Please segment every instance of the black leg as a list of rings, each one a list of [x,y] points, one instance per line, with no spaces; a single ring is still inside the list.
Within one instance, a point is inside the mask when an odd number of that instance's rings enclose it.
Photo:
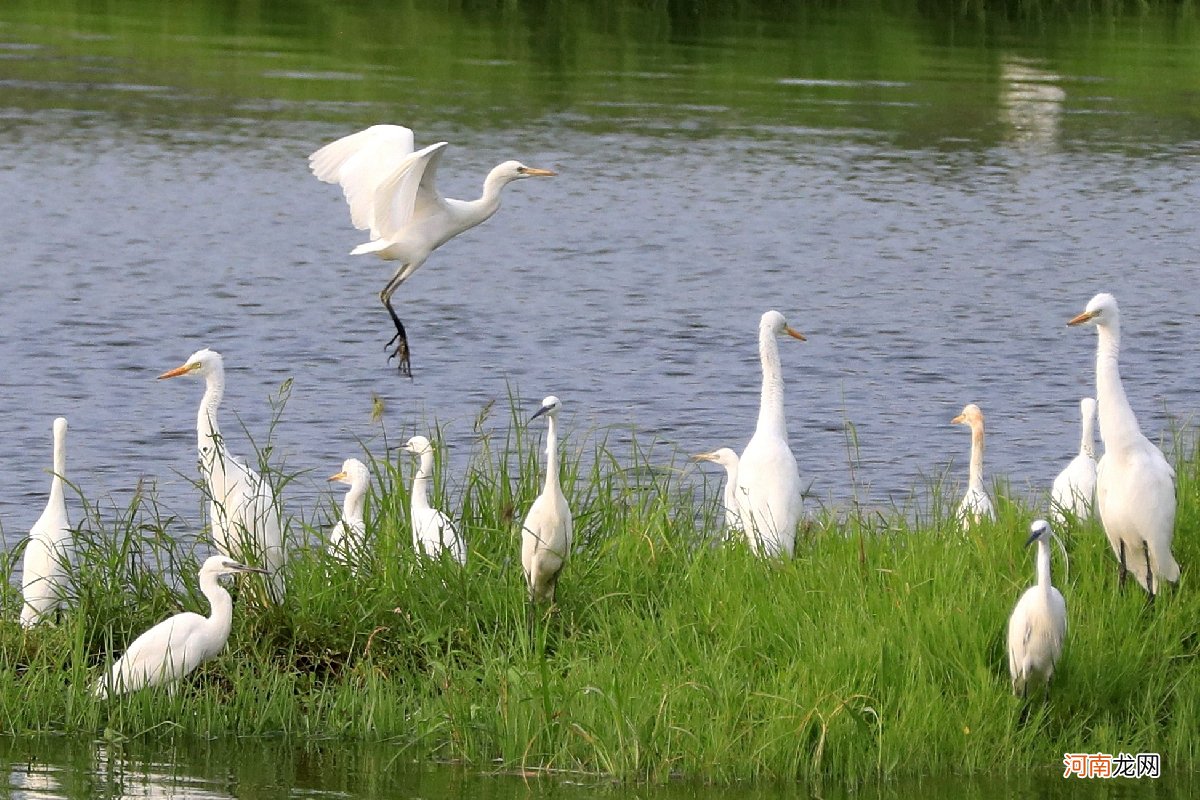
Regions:
[[[1123,590],[1125,585],[1128,571],[1126,564],[1124,541],[1123,540],[1119,542],[1119,589]]]
[[[393,275],[379,295],[396,328],[396,333],[385,346],[385,350],[395,344],[395,348],[388,358],[389,363],[394,357],[398,359],[398,368],[401,374],[411,378],[410,353],[407,337],[404,327],[393,307],[391,301],[392,296],[412,271],[407,264],[403,264]]]
[[[1147,581],[1146,586],[1149,594],[1150,602],[1153,603],[1155,596],[1153,576],[1148,548],[1148,542],[1143,541],[1143,548],[1146,560],[1146,577]]]

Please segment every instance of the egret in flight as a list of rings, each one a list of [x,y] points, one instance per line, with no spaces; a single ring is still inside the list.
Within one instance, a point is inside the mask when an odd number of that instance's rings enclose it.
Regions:
[[[22,594],[23,600],[20,616],[21,627],[31,627],[50,615],[63,603],[68,587],[68,568],[72,539],[64,493],[67,420],[61,417],[53,421],[53,471],[48,501],[43,512],[31,529],[23,558]]]
[[[458,563],[464,565],[467,557],[465,544],[447,515],[429,504],[428,493],[428,484],[433,475],[434,455],[432,443],[425,436],[413,436],[404,445],[405,450],[419,457],[419,467],[414,477],[410,502],[413,545],[417,553],[436,558],[445,550]]]
[[[1009,663],[1013,693],[1025,698],[1030,680],[1039,679],[1045,683],[1048,698],[1049,685],[1062,650],[1067,629],[1066,604],[1061,592],[1051,584],[1051,556],[1049,542],[1052,532],[1046,520],[1036,520],[1031,526],[1026,546],[1035,542],[1038,546],[1036,566],[1037,583],[1022,594],[1010,618],[1008,626],[1008,647]]]
[[[197,432],[200,467],[210,498],[210,516],[214,543],[220,552],[230,558],[252,563],[262,562],[269,568],[271,593],[275,602],[281,602],[284,594],[282,524],[272,488],[261,476],[239,459],[229,454],[217,421],[217,415],[225,388],[223,360],[220,354],[207,348],[191,355],[184,364],[158,376],[160,380],[183,376],[199,376],[206,380],[206,388],[197,414]]]
[[[742,527],[740,506],[736,492],[739,462],[738,454],[728,447],[722,447],[714,451],[692,455],[690,460],[697,461],[705,461],[717,464],[723,467],[726,473],[726,479],[723,494],[723,503],[726,530],[731,531],[740,531]]]
[[[331,482],[338,482],[350,485],[344,498],[342,516],[332,529],[329,540],[329,552],[356,572],[365,557],[365,541],[366,533],[364,517],[365,496],[370,487],[371,479],[368,468],[359,459],[352,458],[344,460],[341,471],[327,478]]]
[[[546,452],[547,470],[544,488],[529,509],[522,526],[522,563],[531,603],[553,601],[558,577],[570,553],[573,531],[572,514],[560,485],[557,443],[557,415],[563,403],[556,396],[548,396],[543,400],[541,408],[531,417],[530,421],[544,415],[547,421]]]
[[[385,260],[398,262],[398,267],[379,295],[397,330],[387,346],[397,344],[389,359],[396,357],[401,374],[411,376],[409,348],[405,329],[391,302],[395,290],[424,263],[432,251],[459,234],[489,219],[500,207],[500,192],[510,182],[526,178],[555,176],[553,171],[526,166],[518,161],[506,161],[493,168],[484,180],[482,194],[477,200],[467,201],[443,198],[436,187],[436,173],[447,143],[442,141],[415,152],[413,131],[399,125],[376,125],[329,143],[309,156],[309,167],[319,180],[341,185],[350,210],[352,223],[359,230],[369,230],[371,240],[351,250],[353,255],[371,253]]]
[[[984,420],[983,414],[978,405],[972,403],[965,406],[960,414],[951,420],[951,424],[964,424],[969,426],[971,431],[971,447],[968,489],[959,506],[957,513],[958,521],[966,529],[981,519],[993,520],[995,516],[992,503],[985,490],[983,474],[983,461],[985,445]]]
[[[1091,513],[1095,494],[1097,466],[1094,449],[1094,428],[1097,406],[1095,398],[1082,398],[1080,405],[1082,424],[1080,451],[1053,481],[1051,494],[1052,516],[1058,525],[1065,525],[1067,513],[1082,521],[1088,519]]]
[[[1097,330],[1096,381],[1100,431],[1105,450],[1097,466],[1096,500],[1102,525],[1119,562],[1119,581],[1123,585],[1128,571],[1132,570],[1135,577],[1152,598],[1158,592],[1160,578],[1175,583],[1181,573],[1171,551],[1176,510],[1175,473],[1159,448],[1143,435],[1125,393],[1119,371],[1120,317],[1116,300],[1111,294],[1101,293],[1091,299],[1083,312],[1070,320],[1068,326],[1093,325]]]
[[[95,697],[104,698],[136,691],[148,686],[170,685],[222,651],[230,634],[232,615],[231,595],[220,585],[219,576],[240,573],[258,573],[267,574],[265,570],[238,563],[224,556],[212,556],[207,559],[199,571],[200,589],[210,604],[211,612],[208,617],[192,612],[177,614],[157,624],[139,636],[94,688]]]
[[[792,555],[794,551],[796,528],[802,513],[802,490],[796,461],[789,446],[783,400],[783,382],[777,337],[784,334],[804,342],[806,337],[789,326],[780,312],[772,310],[762,314],[759,327],[759,348],[762,376],[760,407],[756,429],[739,460],[735,492],[741,511],[741,522],[753,551],[765,556]]]

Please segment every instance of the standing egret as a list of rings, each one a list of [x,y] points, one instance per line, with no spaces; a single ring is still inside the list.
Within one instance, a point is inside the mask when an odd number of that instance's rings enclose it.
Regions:
[[[330,532],[329,551],[333,556],[347,565],[355,572],[365,559],[365,541],[366,533],[364,517],[365,496],[370,486],[371,480],[369,471],[363,462],[354,458],[344,460],[341,471],[329,477],[327,481],[348,484],[349,489],[344,498],[342,516]]]
[[[1179,579],[1179,567],[1171,552],[1176,506],[1174,471],[1160,450],[1142,434],[1124,390],[1119,371],[1120,320],[1117,302],[1111,294],[1101,293],[1090,299],[1085,311],[1070,320],[1067,325],[1094,324],[1098,334],[1096,376],[1100,431],[1105,451],[1098,464],[1096,489],[1097,507],[1105,532],[1118,559],[1120,582],[1123,586],[1129,569],[1153,599],[1161,578],[1173,583]]]
[[[428,482],[432,478],[434,462],[433,446],[425,436],[413,436],[404,445],[405,450],[419,456],[419,467],[414,477],[410,501],[413,546],[417,553],[436,558],[447,551],[458,564],[465,564],[467,554],[465,544],[447,515],[428,504]]]
[[[272,488],[259,474],[229,453],[217,422],[217,415],[225,387],[223,360],[220,354],[207,348],[191,355],[184,364],[158,376],[159,380],[188,375],[205,377],[206,387],[197,415],[197,432],[201,474],[205,480],[210,498],[210,517],[214,543],[219,551],[230,558],[267,565],[271,577],[270,588],[275,602],[281,602],[284,594],[282,524]]]
[[[139,636],[94,687],[94,696],[105,698],[135,691],[145,687],[172,684],[221,652],[230,634],[232,615],[232,599],[219,581],[220,576],[238,573],[268,573],[264,570],[235,562],[224,556],[212,556],[206,560],[199,571],[200,589],[210,603],[211,612],[208,617],[192,612],[179,613],[157,624]]]
[[[26,628],[32,627],[49,615],[63,603],[68,586],[68,566],[72,540],[64,493],[67,419],[60,417],[53,421],[53,472],[47,505],[31,529],[23,558],[22,592],[23,602],[20,614],[20,625]]]
[[[804,342],[805,336],[788,326],[781,312],[770,310],[762,315],[759,327],[759,347],[762,375],[760,406],[756,429],[740,457],[736,482],[736,497],[741,510],[741,523],[753,552],[767,556],[792,555],[794,551],[796,528],[802,513],[802,490],[796,461],[789,446],[783,401],[783,381],[777,338],[782,333]]]
[[[985,490],[983,475],[983,460],[985,445],[984,420],[983,413],[977,405],[972,403],[964,407],[961,414],[951,420],[951,424],[967,424],[970,428],[972,434],[968,489],[958,508],[957,517],[962,527],[967,528],[982,519],[994,520],[995,516],[993,506]]]
[[[352,224],[358,229],[370,231],[371,241],[352,249],[352,254],[374,253],[382,259],[401,263],[379,295],[397,330],[387,346],[397,343],[388,361],[395,357],[403,375],[411,375],[407,335],[391,301],[393,293],[443,243],[490,218],[499,209],[501,190],[511,181],[538,176],[555,176],[554,171],[528,167],[516,161],[506,161],[493,168],[485,178],[481,197],[470,202],[441,197],[434,182],[446,142],[436,143],[414,153],[414,138],[412,130],[398,125],[376,125],[329,143],[309,156],[309,168],[319,180],[340,185],[350,208]]]
[[[1049,542],[1052,533],[1047,521],[1038,519],[1032,524],[1026,546],[1034,542],[1038,544],[1036,567],[1037,583],[1022,594],[1010,618],[1008,626],[1008,654],[1013,693],[1022,697],[1026,697],[1029,681],[1039,677],[1046,685],[1047,697],[1056,664],[1061,654],[1067,628],[1065,601],[1060,591],[1051,584],[1051,558]]]
[[[1067,512],[1082,522],[1090,517],[1096,488],[1097,464],[1094,451],[1094,428],[1097,406],[1095,399],[1088,397],[1081,400],[1082,433],[1079,452],[1054,480],[1051,493],[1052,516],[1059,526],[1066,524]]]
[[[726,530],[733,531],[742,529],[740,506],[736,494],[736,490],[739,461],[738,455],[731,448],[725,447],[714,451],[692,455],[690,460],[697,461],[706,461],[718,464],[724,468],[726,473],[726,479],[723,494],[723,504]]]
[[[543,400],[541,408],[530,418],[530,422],[543,415],[547,420],[547,433],[546,442],[547,472],[544,487],[529,510],[522,525],[522,563],[531,603],[554,601],[557,578],[570,552],[573,530],[572,514],[561,488],[558,471],[557,428],[556,418],[562,404],[556,396],[548,396]]]

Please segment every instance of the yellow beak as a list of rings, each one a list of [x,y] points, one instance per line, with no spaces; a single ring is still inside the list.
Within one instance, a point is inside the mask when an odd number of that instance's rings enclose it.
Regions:
[[[346,472],[343,470],[331,476],[326,480],[330,482],[346,480],[348,476]]]
[[[1086,311],[1069,320],[1066,324],[1069,326],[1075,326],[1087,322],[1096,316],[1096,312],[1090,312]]]
[[[170,370],[159,375],[157,379],[159,380],[177,377],[188,373],[196,368],[193,365],[185,364],[181,366]]]
[[[715,461],[715,454],[710,452],[708,453],[701,453],[692,455],[689,457],[691,461]]]
[[[556,172],[550,170],[537,168],[527,167],[523,173],[528,176],[553,177],[556,176]]]
[[[951,420],[951,424],[965,424],[967,421],[964,415],[960,414]]]
[[[792,337],[801,341],[806,341],[806,337],[801,333],[790,327],[785,325],[784,332],[788,335]]]

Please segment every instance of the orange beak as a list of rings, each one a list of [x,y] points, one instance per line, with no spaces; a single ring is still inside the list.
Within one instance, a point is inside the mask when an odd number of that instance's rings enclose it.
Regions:
[[[327,481],[331,482],[336,481],[342,481],[347,479],[347,473],[343,470],[329,477]]]
[[[806,341],[806,337],[798,331],[790,327],[785,325],[784,330],[785,333],[790,336],[801,341]]]
[[[194,369],[190,364],[185,364],[181,366],[165,372],[158,376],[158,380],[166,379],[181,376],[190,372]]]
[[[967,421],[964,415],[960,414],[951,420],[951,424],[965,424]]]
[[[1075,326],[1087,322],[1096,316],[1096,312],[1090,312],[1086,311],[1071,319],[1066,324],[1069,326]]]

